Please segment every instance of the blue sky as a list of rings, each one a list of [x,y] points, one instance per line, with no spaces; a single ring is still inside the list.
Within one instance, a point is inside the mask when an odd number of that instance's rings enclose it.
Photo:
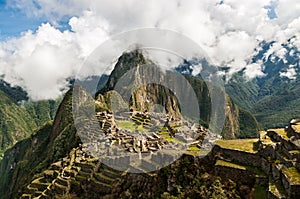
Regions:
[[[0,0],[0,41],[6,40],[12,37],[16,37],[20,36],[21,33],[26,31],[31,30],[35,31],[42,23],[45,23],[49,21],[44,17],[32,18],[34,17],[29,17],[24,13],[20,10],[7,7],[6,5],[6,1],[4,0]],[[58,29],[63,30],[70,29],[68,22],[69,18],[65,17],[62,21],[59,22],[59,27],[57,27]]]
[[[0,0],[0,39],[3,40],[12,37],[20,35],[20,33],[28,30],[31,29],[35,30],[42,22],[45,22],[41,19],[35,19],[29,18],[23,13],[18,10],[10,9],[12,8],[7,8],[5,4],[5,0]]]

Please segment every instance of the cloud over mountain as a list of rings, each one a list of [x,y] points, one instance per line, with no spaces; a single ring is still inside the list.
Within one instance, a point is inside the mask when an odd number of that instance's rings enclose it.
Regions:
[[[141,1],[137,0],[116,1],[72,0],[65,1],[55,0],[13,0],[8,3],[9,7],[23,11],[30,17],[45,17],[49,20],[49,24],[43,24],[35,31],[27,31],[17,38],[13,38],[0,42],[0,75],[4,75],[5,80],[25,88],[33,99],[55,98],[65,91],[67,83],[66,79],[74,77],[84,61],[94,49],[112,35],[138,28],[155,27],[177,31],[192,39],[206,52],[213,64],[230,67],[229,75],[246,67],[245,73],[250,79],[259,76],[263,76],[261,63],[252,63],[252,58],[257,52],[262,41],[270,42],[275,41],[267,54],[283,55],[284,50],[283,43],[287,43],[287,39],[293,39],[288,43],[300,49],[300,2],[296,0],[192,0]],[[70,30],[59,31],[60,20],[67,17],[69,20]]]

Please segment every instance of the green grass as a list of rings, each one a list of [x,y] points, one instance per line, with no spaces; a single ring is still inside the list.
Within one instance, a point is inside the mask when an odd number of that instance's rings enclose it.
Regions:
[[[134,122],[126,120],[121,120],[123,121],[118,121],[116,122],[118,126],[119,127],[123,129],[125,129],[133,131],[137,130],[141,132],[143,132],[147,131],[144,127],[143,129],[143,125],[138,125]]]
[[[291,168],[287,168],[282,170],[283,174],[287,176],[288,180],[290,183],[291,184],[300,184],[300,174],[298,170],[294,167],[289,167]]]
[[[176,139],[177,138],[169,137],[165,137],[165,139],[169,142],[177,143],[181,144],[185,144],[183,142]]]
[[[281,129],[283,128],[279,129],[271,129],[268,131],[274,131],[275,132],[283,138],[283,139],[288,140],[289,140],[289,136],[288,138],[287,133],[285,130],[286,129]]]
[[[221,148],[225,148],[234,150],[238,150],[253,153],[257,152],[254,148],[254,143],[258,141],[258,139],[238,139],[236,140],[218,140],[214,143],[217,145],[221,147]]]
[[[297,124],[292,126],[292,127],[296,132],[300,133],[300,124],[298,122]]]
[[[247,170],[255,172],[257,176],[266,176],[264,172],[259,169],[259,168],[246,165],[244,165],[236,163],[229,162],[221,160],[217,160],[216,164],[214,165],[218,166],[222,166],[238,169],[243,170]]]
[[[196,146],[190,146],[189,145],[188,150],[195,151],[199,151],[200,149]]]
[[[246,170],[247,168],[244,166],[240,165],[225,161],[221,160],[217,160],[216,164],[214,165],[218,166],[222,166],[229,167],[242,170]]]

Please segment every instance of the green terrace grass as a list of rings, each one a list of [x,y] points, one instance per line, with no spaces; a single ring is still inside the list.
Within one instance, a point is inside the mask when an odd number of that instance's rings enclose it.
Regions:
[[[202,157],[206,156],[210,151],[211,150],[204,150],[200,149],[196,150],[189,150],[189,149],[183,152],[185,154],[191,155],[195,157],[200,157],[198,156]]]
[[[268,131],[273,131],[279,134],[283,139],[288,140],[289,138],[287,135],[287,131],[286,133],[285,129],[271,129]]]
[[[176,139],[177,138],[169,137],[165,137],[165,139],[169,142],[177,143],[181,144],[185,144],[183,142]]]
[[[289,184],[300,184],[300,174],[298,170],[294,167],[290,167],[290,168],[283,169],[282,171],[285,176],[286,174],[286,178],[287,177],[289,182],[291,183]]]
[[[258,139],[239,139],[235,140],[218,140],[214,143],[217,145],[221,147],[222,148],[230,149],[235,150],[243,151],[253,153],[257,152],[258,151],[254,150],[254,143],[258,141]]]
[[[275,143],[271,140],[271,138],[267,136],[267,132],[265,131],[260,131],[260,141],[266,146],[267,145],[271,145]]]
[[[246,170],[246,167],[241,165],[236,164],[229,162],[221,160],[217,160],[216,164],[214,165],[219,166],[229,167],[242,170]]]
[[[255,172],[257,176],[266,176],[264,172],[259,169],[259,168],[246,165],[244,165],[236,163],[229,162],[222,160],[217,160],[216,164],[214,165],[219,166],[221,166],[233,168],[243,170],[247,170]]]
[[[142,125],[138,125],[134,122],[127,120],[123,120],[121,121],[117,121],[118,128],[119,126],[120,128],[129,130],[133,131],[137,130],[141,132],[143,132],[147,131]]]
[[[196,146],[190,146],[189,145],[188,150],[195,151],[201,150]]]
[[[167,128],[166,127],[162,127],[160,131],[157,133],[160,135],[169,135],[169,132]]]
[[[300,123],[295,124],[297,125],[292,125],[292,127],[294,130],[295,131],[299,133],[300,133]]]

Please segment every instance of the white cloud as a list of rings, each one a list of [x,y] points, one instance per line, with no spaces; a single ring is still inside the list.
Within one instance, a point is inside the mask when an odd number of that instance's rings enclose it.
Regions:
[[[280,72],[280,77],[287,77],[288,79],[295,80],[297,78],[297,74],[295,68],[295,66],[290,66],[287,70],[286,72]]]
[[[247,78],[252,79],[256,77],[262,77],[266,75],[262,72],[262,63],[253,63],[248,65],[247,65],[245,70],[245,74]]]
[[[78,23],[77,18],[72,18],[70,24],[77,32],[66,31],[62,32],[58,30],[49,24],[42,24],[36,32],[29,31],[25,33],[19,38],[15,38],[7,41],[0,44],[1,51],[0,52],[0,75],[4,75],[4,80],[14,85],[20,85],[27,91],[33,100],[48,99],[55,99],[65,92],[68,85],[67,79],[75,76],[82,65],[85,58],[107,37],[102,29],[92,28],[91,29],[85,28],[80,29],[81,27]],[[84,22],[84,17],[81,20],[87,28],[90,24],[88,22]]]
[[[174,30],[183,34],[190,38],[201,46],[214,64],[230,66],[230,75],[246,67],[246,75],[250,78],[262,75],[260,64],[250,64],[252,56],[256,53],[255,49],[261,41],[276,41],[266,56],[274,54],[284,57],[284,48],[280,45],[286,42],[290,37],[295,36],[290,44],[300,47],[300,10],[300,2],[296,0],[228,0],[206,0],[167,0],[163,1],[159,0],[145,1],[136,0],[118,1],[98,0],[70,0],[66,1],[56,0],[11,0],[8,5],[22,10],[32,17],[46,17],[54,25],[62,18],[68,16],[72,31],[60,31],[48,24],[41,25],[37,32],[28,31],[18,38],[13,39],[0,43],[0,59],[4,61],[0,62],[0,74],[6,74],[6,80],[25,87],[34,99],[55,97],[64,89],[66,84],[65,79],[74,76],[80,64],[93,50],[110,36],[122,32],[138,28],[156,27]],[[267,6],[276,5],[275,9],[278,19],[269,19]],[[40,81],[45,87],[45,93],[40,93],[38,86],[34,85],[33,81]],[[62,70],[59,74],[48,67]],[[29,73],[37,77],[29,79]],[[49,76],[45,75],[44,71],[48,71]]]

